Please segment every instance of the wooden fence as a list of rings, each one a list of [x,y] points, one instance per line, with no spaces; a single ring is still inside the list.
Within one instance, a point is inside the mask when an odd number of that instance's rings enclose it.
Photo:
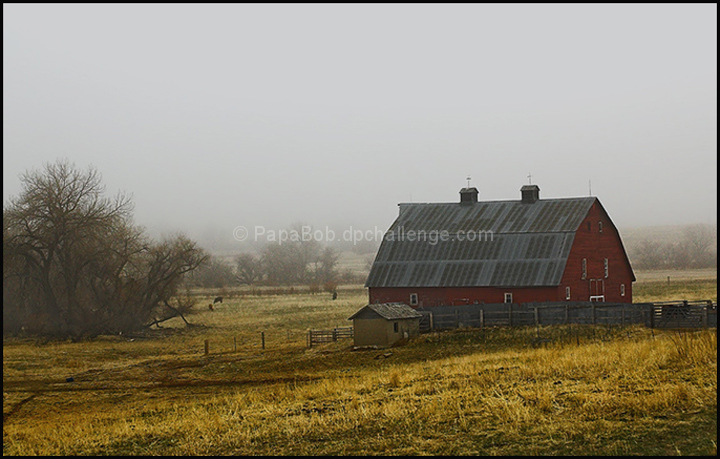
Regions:
[[[710,302],[686,302],[681,301],[662,303],[635,303],[569,302],[476,304],[453,306],[424,307],[417,311],[424,315],[421,321],[421,332],[466,327],[517,326],[541,326],[571,324],[594,324],[617,325],[643,324],[652,328],[698,328],[717,327],[717,304]]]
[[[710,301],[676,301],[674,302],[642,303],[567,302],[477,304],[450,306],[421,307],[417,311],[423,315],[420,322],[420,332],[468,327],[517,326],[544,326],[570,324],[605,325],[623,325],[640,324],[652,328],[717,328],[717,304]],[[353,327],[338,327],[330,330],[309,330],[307,336],[307,346],[337,341],[343,338],[352,338],[354,334]]]
[[[331,342],[335,342],[339,339],[346,338],[351,338],[354,336],[353,327],[338,327],[331,330],[312,330],[308,331],[307,340],[307,346],[311,347],[316,344]]]
[[[651,310],[649,327],[653,328],[717,328],[717,304],[710,301],[698,301],[694,302],[684,301],[679,302],[665,302],[651,303],[647,304]]]

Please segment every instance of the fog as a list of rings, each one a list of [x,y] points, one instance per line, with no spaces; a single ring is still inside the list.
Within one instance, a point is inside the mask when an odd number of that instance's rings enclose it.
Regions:
[[[82,169],[92,165],[101,172],[109,194],[124,190],[133,196],[136,222],[155,234],[180,230],[204,243],[228,246],[236,228],[278,230],[300,222],[319,228],[387,229],[397,215],[399,202],[454,202],[470,177],[482,200],[519,199],[521,186],[530,181],[540,187],[541,198],[596,195],[619,228],[717,222],[717,4],[666,5],[449,5],[313,4],[41,5],[3,4],[3,201],[21,192],[20,174],[63,157]]]

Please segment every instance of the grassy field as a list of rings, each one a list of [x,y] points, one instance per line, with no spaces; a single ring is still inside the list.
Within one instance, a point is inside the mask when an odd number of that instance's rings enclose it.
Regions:
[[[637,281],[633,287],[633,302],[649,302],[671,300],[687,300],[691,301],[702,300],[711,300],[717,303],[717,269],[703,269],[682,271],[672,270],[644,271],[636,272]]]
[[[187,328],[180,320],[147,335],[103,337],[82,343],[5,339],[3,349],[3,455],[717,455],[717,331],[661,331],[642,328],[573,327],[471,329],[426,334],[390,350],[352,351],[352,340],[306,348],[306,330],[351,325],[347,318],[367,302],[366,291],[359,287],[344,287],[334,302],[328,294],[261,295],[230,296],[212,312],[202,307],[189,320],[195,325]],[[635,299],[717,299],[717,275],[669,282],[639,276],[634,289]],[[546,347],[533,347],[538,334],[550,341]],[[209,303],[210,294],[200,298],[199,305]],[[210,355],[204,353],[204,341],[209,341]],[[676,297],[685,292],[699,298]]]

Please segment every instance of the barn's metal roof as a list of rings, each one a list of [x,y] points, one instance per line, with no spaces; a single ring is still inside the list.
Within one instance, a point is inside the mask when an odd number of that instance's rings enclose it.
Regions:
[[[359,310],[348,319],[349,320],[365,315],[368,311],[372,311],[381,317],[387,320],[393,320],[419,318],[423,316],[414,309],[403,303],[379,303],[377,304],[369,304]]]
[[[400,204],[400,214],[385,235],[366,283],[366,287],[416,287],[555,286],[559,285],[576,231],[597,198],[591,197],[578,198],[544,199],[531,204],[518,201],[500,201],[480,202],[464,205],[457,203],[431,204]]]

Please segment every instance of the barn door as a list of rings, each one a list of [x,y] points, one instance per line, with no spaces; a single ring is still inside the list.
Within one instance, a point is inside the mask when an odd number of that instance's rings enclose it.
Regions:
[[[605,298],[604,279],[590,279],[589,282],[590,289],[589,287],[590,294],[589,301],[605,302]]]

